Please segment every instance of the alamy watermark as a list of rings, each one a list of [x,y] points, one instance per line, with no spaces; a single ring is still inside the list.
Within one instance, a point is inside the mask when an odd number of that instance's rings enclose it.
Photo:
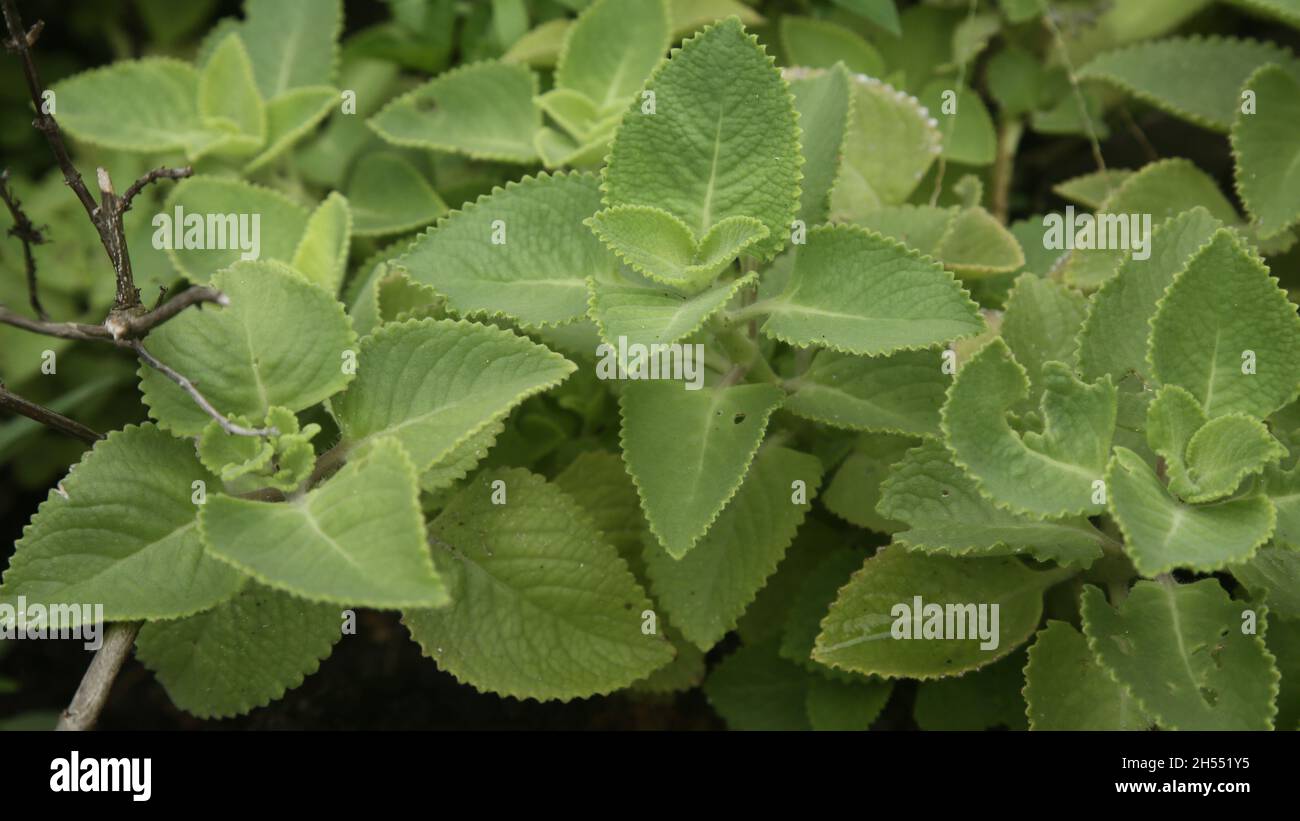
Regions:
[[[996,650],[999,643],[999,604],[949,603],[945,604],[925,603],[920,595],[913,597],[912,603],[900,602],[891,608],[890,615],[895,618],[891,628],[891,637],[897,640],[940,639],[956,640],[979,639],[982,650]]]
[[[28,604],[26,597],[19,595],[16,606],[7,602],[0,602],[0,641],[17,640],[29,640],[70,639],[81,640],[85,649],[95,651],[101,648],[103,641],[103,604]]]
[[[703,344],[628,343],[626,336],[618,336],[617,346],[602,342],[596,349],[597,362],[595,375],[602,380],[624,379],[631,380],[648,380],[671,379],[684,381],[686,390],[700,390],[703,386],[705,353]]]
[[[1046,250],[1131,250],[1133,260],[1145,261],[1151,257],[1151,214],[1124,214],[1077,212],[1073,206],[1067,206],[1064,214],[1054,213],[1043,216],[1043,245]]]
[[[254,260],[260,257],[260,213],[186,213],[181,205],[177,205],[172,213],[160,212],[153,217],[151,224],[156,229],[152,237],[152,246],[158,250],[239,250],[241,260]]]

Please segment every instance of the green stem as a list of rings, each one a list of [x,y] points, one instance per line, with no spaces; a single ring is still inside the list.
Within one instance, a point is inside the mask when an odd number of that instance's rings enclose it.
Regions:
[[[764,381],[780,384],[782,380],[772,369],[764,357],[757,343],[751,339],[737,326],[720,330],[716,335],[716,339],[733,363],[743,367],[746,373],[752,373]]]

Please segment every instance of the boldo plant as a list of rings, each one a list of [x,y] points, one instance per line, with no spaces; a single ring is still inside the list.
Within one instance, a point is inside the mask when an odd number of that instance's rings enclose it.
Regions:
[[[478,4],[456,29],[456,3],[392,3],[393,19],[348,35],[336,0],[246,0],[244,17],[220,20],[189,55],[123,60],[43,86],[34,59],[40,29],[24,27],[15,0],[2,0],[10,39],[59,170],[51,179],[5,180],[15,226],[0,285],[0,374],[50,406],[0,391],[0,405],[91,444],[83,456],[57,449],[31,479],[54,485],[18,541],[0,585],[0,630],[111,627],[64,723],[88,726],[131,648],[180,708],[200,718],[235,716],[275,701],[312,674],[366,609],[394,611],[431,663],[473,689],[518,699],[653,698],[698,687],[730,728],[867,729],[891,703],[921,728],[1140,729],[1298,729],[1300,657],[1300,317],[1278,277],[1293,272],[1300,205],[1300,61],[1269,40],[1178,33],[1204,3],[997,2],[812,4],[800,15],[728,1],[593,0],[572,17],[547,2]],[[1128,170],[1105,165],[1101,143],[1133,104],[1221,137],[1236,200],[1192,160],[1159,156]],[[1063,207],[1032,214],[1032,167],[1019,148],[1033,143],[1097,160],[1053,188]],[[1240,7],[1298,25],[1293,3],[1243,0]],[[32,444],[31,426],[0,431],[6,459]],[[62,135],[97,166],[97,193],[84,183]],[[33,248],[68,238],[48,277]],[[132,392],[95,416],[115,428],[104,436],[74,418]],[[139,369],[125,372],[112,348],[127,349]]]

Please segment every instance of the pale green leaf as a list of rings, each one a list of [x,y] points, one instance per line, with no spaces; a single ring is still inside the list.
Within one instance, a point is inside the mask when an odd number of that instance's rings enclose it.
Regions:
[[[355,348],[356,336],[341,306],[330,294],[311,284],[291,268],[276,262],[240,262],[213,277],[213,284],[229,301],[228,307],[187,311],[151,332],[145,344],[149,352],[200,386],[205,398],[224,413],[262,419],[274,405],[297,411],[314,405],[343,389],[353,377],[345,369],[345,352]],[[211,419],[180,387],[155,369],[140,365],[142,398],[162,426],[184,436],[199,434]]]
[[[1296,125],[1300,120],[1300,81],[1297,76],[1275,65],[1267,65],[1255,72],[1245,84],[1246,89],[1254,94],[1255,107],[1249,114],[1239,109],[1231,133],[1237,190],[1261,237],[1272,237],[1300,220],[1300,140],[1297,136]]]
[[[1222,224],[1200,206],[1157,225],[1150,238],[1152,258],[1145,260],[1126,259],[1115,276],[1105,282],[1092,298],[1078,340],[1078,363],[1084,378],[1095,379],[1108,374],[1118,382],[1131,372],[1150,379],[1150,369],[1147,360],[1148,343],[1151,333],[1150,320],[1154,317],[1160,300],[1174,278],[1200,249],[1204,247]]]
[[[596,0],[583,11],[568,32],[555,72],[556,87],[577,91],[593,102],[599,114],[607,114],[624,107],[666,53],[671,39],[669,15],[666,0]]]
[[[286,263],[292,260],[309,218],[308,210],[276,191],[235,179],[201,176],[183,180],[168,194],[163,211],[153,217],[153,246],[166,250],[176,268],[190,280],[205,284],[216,272],[242,260],[278,260]]]
[[[878,355],[901,350],[926,348],[979,333],[984,326],[976,305],[950,274],[933,261],[881,235],[852,226],[828,226],[809,230],[806,245],[799,247],[792,276],[784,292],[769,305],[770,315],[762,327],[764,333],[796,346],[821,346],[846,353]]]
[[[876,232],[895,238],[912,248],[938,260],[948,269],[968,280],[991,274],[1015,271],[1025,265],[1025,257],[1016,238],[984,209],[977,207],[942,207],[923,205],[884,206],[854,219],[854,223]]]
[[[638,101],[626,114],[612,147],[604,179],[606,206],[633,205],[662,208],[683,221],[697,238],[702,238],[719,222],[739,215],[759,220],[769,234],[749,250],[752,255],[768,260],[783,246],[798,204],[801,158],[793,99],[771,58],[737,20],[729,19],[713,26],[683,44],[648,80],[645,88],[655,94],[652,114]]]
[[[264,99],[273,100],[288,91],[301,86],[327,85],[332,82],[338,56],[338,40],[343,24],[342,3],[338,0],[245,0],[245,19],[238,31],[248,48],[257,82]]]
[[[421,473],[527,397],[556,386],[575,370],[575,366],[557,354],[509,331],[462,321],[424,319],[382,326],[362,341],[357,358],[357,374],[348,391],[330,402],[344,441],[353,452],[362,452],[383,436],[397,436]]]
[[[797,217],[807,225],[824,223],[829,216],[830,193],[840,170],[850,111],[850,77],[844,68],[838,66],[824,72],[801,72],[786,70],[783,74],[789,82],[799,117],[801,150],[805,159],[804,176],[801,186],[801,202]]]
[[[1006,301],[1001,335],[1016,361],[1025,367],[1030,385],[1028,403],[1031,408],[1038,407],[1044,388],[1044,368],[1048,362],[1070,362],[1074,361],[1075,340],[1085,315],[1086,301],[1083,295],[1055,281],[1030,274],[1023,274],[1016,279]]]
[[[196,489],[217,490],[220,484],[196,459],[192,443],[171,437],[151,424],[113,432],[85,455],[49,495],[18,542],[0,587],[0,601],[17,608],[16,598],[23,595],[29,605],[78,605],[63,617],[72,624],[79,623],[82,603],[103,604],[105,621],[180,618],[212,607],[234,595],[246,581],[243,575],[212,557],[201,542],[197,525]]]
[[[690,34],[706,24],[733,16],[737,16],[745,26],[758,26],[765,22],[764,17],[751,7],[740,0],[670,0],[670,14],[674,36],[678,37]]]
[[[624,262],[637,271],[660,283],[694,288],[713,279],[742,252],[755,245],[767,236],[767,227],[756,219],[740,216],[729,217],[714,224],[699,242],[688,226],[679,218],[662,209],[650,206],[624,205],[606,209],[595,214],[586,222],[595,234]]]
[[[821,484],[821,465],[815,457],[781,447],[770,447],[760,450],[738,490],[705,535],[683,558],[674,557],[657,544],[646,544],[645,561],[653,592],[683,636],[706,652],[730,630],[781,561]],[[792,483],[802,481],[806,489],[806,501],[796,504],[792,498]]]
[[[969,472],[981,490],[999,505],[1024,514],[1052,517],[1100,513],[1105,507],[1097,497],[1096,483],[1102,479],[1114,434],[1117,409],[1116,389],[1107,376],[1092,384],[1080,382],[1062,362],[1047,363],[1042,369],[1042,431],[1016,431],[1010,423],[1007,412],[1027,397],[1030,384],[1024,368],[1014,360],[1002,339],[995,339],[980,350],[958,371],[942,412],[943,428],[957,463]]]
[[[287,91],[268,103],[266,111],[267,127],[266,139],[261,151],[249,161],[243,170],[245,174],[251,173],[279,158],[289,149],[305,137],[325,119],[338,99],[338,90],[327,86],[304,86]]]
[[[1276,507],[1278,515],[1277,529],[1274,538],[1283,545],[1300,550],[1300,470],[1292,466],[1289,470],[1269,469],[1265,475],[1265,491]]]
[[[572,21],[565,18],[557,18],[538,25],[518,39],[503,55],[502,60],[508,63],[521,63],[537,68],[553,68],[557,62],[565,40],[572,25]]]
[[[229,126],[243,139],[225,149],[223,153],[252,153],[263,145],[267,134],[267,117],[266,108],[257,88],[248,54],[239,36],[231,33],[217,47],[200,73],[197,92],[198,111],[206,125],[213,120],[220,121],[220,129]]]
[[[352,231],[352,217],[347,199],[337,192],[333,192],[322,202],[312,214],[292,259],[292,267],[308,279],[332,294],[337,293],[343,281],[346,270]]]
[[[1183,119],[1219,132],[1228,132],[1241,102],[1240,92],[1249,77],[1261,66],[1272,62],[1282,66],[1293,76],[1300,75],[1300,65],[1288,51],[1276,44],[1245,39],[1194,36],[1141,43],[1100,55],[1079,70],[1080,79],[1099,79]]]
[[[1272,503],[1264,496],[1256,494],[1205,506],[1186,505],[1175,498],[1141,457],[1126,448],[1117,447],[1106,477],[1111,512],[1125,537],[1125,550],[1141,573],[1150,577],[1179,567],[1208,572],[1249,559],[1274,530],[1276,516]]]
[[[199,517],[204,542],[214,554],[267,585],[310,600],[341,605],[394,609],[409,607],[440,607],[449,602],[447,588],[430,561],[418,498],[419,490],[416,470],[396,439],[388,438],[376,443],[366,454],[305,495],[283,503],[260,502],[220,495],[211,498]]]
[[[477,689],[520,698],[569,700],[609,692],[631,684],[671,661],[673,648],[662,636],[642,633],[643,613],[652,606],[621,558],[577,504],[558,488],[521,469],[483,473],[461,492],[430,527],[436,563],[451,589],[453,606],[440,610],[407,610],[403,619],[423,651],[443,669]],[[496,481],[504,482],[508,503],[498,506],[491,501]]]
[[[919,101],[938,121],[938,127],[942,137],[942,155],[950,161],[969,165],[980,166],[992,164],[996,156],[997,138],[992,119],[979,94],[969,88],[954,88],[955,81],[950,79],[935,79],[918,96]],[[946,113],[949,108],[953,109],[952,113]]]
[[[881,484],[889,474],[893,465],[902,460],[908,449],[918,443],[914,437],[889,434],[868,433],[859,437],[852,450],[840,465],[822,497],[824,507],[838,517],[856,526],[887,534],[903,528],[902,524],[879,513],[877,507],[881,494]]]
[[[852,96],[851,115],[844,140],[842,165],[831,193],[830,215],[834,221],[852,221],[885,205],[901,204],[911,195],[941,151],[942,140],[938,126],[931,114],[917,99],[882,82],[869,78],[855,77],[851,87]]]
[[[465,316],[507,316],[529,327],[567,323],[587,313],[587,277],[613,271],[617,262],[581,224],[600,206],[596,178],[582,174],[543,175],[509,184],[449,215],[417,240],[398,261],[416,281],[430,286],[447,297],[450,310]]]
[[[354,229],[358,236],[380,236],[411,231],[432,222],[447,213],[447,206],[418,169],[400,155],[388,153],[370,153],[360,159],[353,170],[347,190],[349,206],[353,215]]]
[[[884,73],[885,63],[879,52],[867,41],[850,29],[829,21],[791,15],[781,17],[780,32],[787,65],[811,68],[830,68],[841,62],[851,72],[876,77]]]
[[[1201,403],[1210,418],[1237,411],[1263,418],[1292,400],[1300,389],[1300,317],[1263,262],[1245,247],[1230,230],[1221,228],[1174,279],[1154,316],[1148,357],[1154,375],[1161,383],[1181,385]]]
[[[989,664],[1013,651],[1031,635],[1041,616],[1043,590],[1062,577],[1058,572],[1033,572],[1015,558],[961,559],[911,554],[896,546],[878,550],[840,591],[823,622],[812,658],[841,670],[884,676],[926,679],[957,675]],[[913,612],[905,619],[901,604],[911,611],[918,597],[924,605],[938,605],[941,615],[946,605],[999,605],[999,614],[995,632],[990,606],[984,626],[987,639],[980,639],[973,617],[963,623],[976,635],[963,631],[967,638],[931,638],[936,621],[933,613]],[[922,628],[920,636],[912,629],[914,623]],[[936,619],[942,631],[944,617]]]
[[[1262,618],[1259,635],[1248,635],[1241,631],[1241,603],[1232,601],[1216,580],[1207,579],[1184,585],[1171,580],[1160,582],[1138,581],[1118,609],[1107,603],[1099,588],[1085,587],[1082,597],[1083,630],[1094,656],[1119,684],[1132,694],[1138,706],[1165,730],[1272,730],[1279,674],[1264,644]]]
[[[537,159],[532,137],[542,127],[541,112],[532,102],[538,92],[537,78],[526,66],[484,61],[452,69],[391,102],[369,120],[368,125],[385,140],[399,146],[463,154],[475,159],[527,164]]]
[[[821,560],[807,575],[795,591],[789,610],[789,615],[783,629],[779,651],[781,656],[822,677],[845,681],[866,681],[862,675],[833,669],[813,659],[813,652],[823,619],[840,591],[863,565],[865,558],[863,552],[838,545],[825,553]]]
[[[1066,180],[1053,186],[1052,191],[1062,197],[1091,209],[1100,209],[1106,201],[1134,172],[1126,169],[1107,169],[1086,174]]]
[[[873,357],[851,356],[824,350],[817,353],[808,369],[789,384],[793,389],[786,401],[785,409],[800,416],[837,428],[925,436],[939,436],[939,412],[951,378],[943,372],[941,356],[935,351],[903,351],[887,356]]]
[[[1129,692],[1112,678],[1109,672],[1098,663],[1082,634],[1066,622],[1049,620],[1029,649],[1024,688],[1030,730],[1147,730],[1153,722],[1135,702]]]
[[[627,345],[671,344],[696,332],[710,316],[714,315],[743,288],[756,283],[756,274],[750,274],[728,282],[722,282],[696,295],[688,296],[670,287],[653,282],[626,270],[621,270],[604,277],[593,277],[588,280],[590,313],[599,328],[602,340],[617,349],[620,337],[625,339]]]
[[[681,559],[706,532],[740,486],[762,440],[770,415],[782,402],[785,394],[773,385],[742,385],[689,390],[678,380],[631,381],[621,398],[623,456],[637,486],[651,529],[672,559]],[[678,626],[686,629],[682,619],[676,619]]]
[[[1256,600],[1267,604],[1270,613],[1291,621],[1300,619],[1300,551],[1289,546],[1273,543],[1263,547],[1247,562],[1231,566],[1229,570]]]
[[[974,481],[953,462],[952,456],[941,443],[931,440],[908,452],[883,483],[878,510],[886,516],[906,525],[892,540],[911,551],[957,556],[990,556],[1027,554],[1040,561],[1088,565],[1100,556],[1104,537],[1083,518],[1040,519],[1000,509],[980,493]]]
[[[136,642],[136,657],[157,676],[175,705],[200,718],[219,718],[239,715],[278,699],[318,669],[342,634],[339,607],[305,601],[251,582],[233,598],[197,615],[177,620],[151,622],[143,626]]]
[[[1265,16],[1285,22],[1294,27],[1300,28],[1300,1],[1296,0],[1228,0],[1228,2]]]

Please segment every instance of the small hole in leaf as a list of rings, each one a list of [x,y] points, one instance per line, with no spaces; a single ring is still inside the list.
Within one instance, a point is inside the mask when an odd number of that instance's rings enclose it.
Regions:
[[[746,418],[746,414],[742,413],[737,413],[733,420],[734,424],[739,424],[743,422]]]

